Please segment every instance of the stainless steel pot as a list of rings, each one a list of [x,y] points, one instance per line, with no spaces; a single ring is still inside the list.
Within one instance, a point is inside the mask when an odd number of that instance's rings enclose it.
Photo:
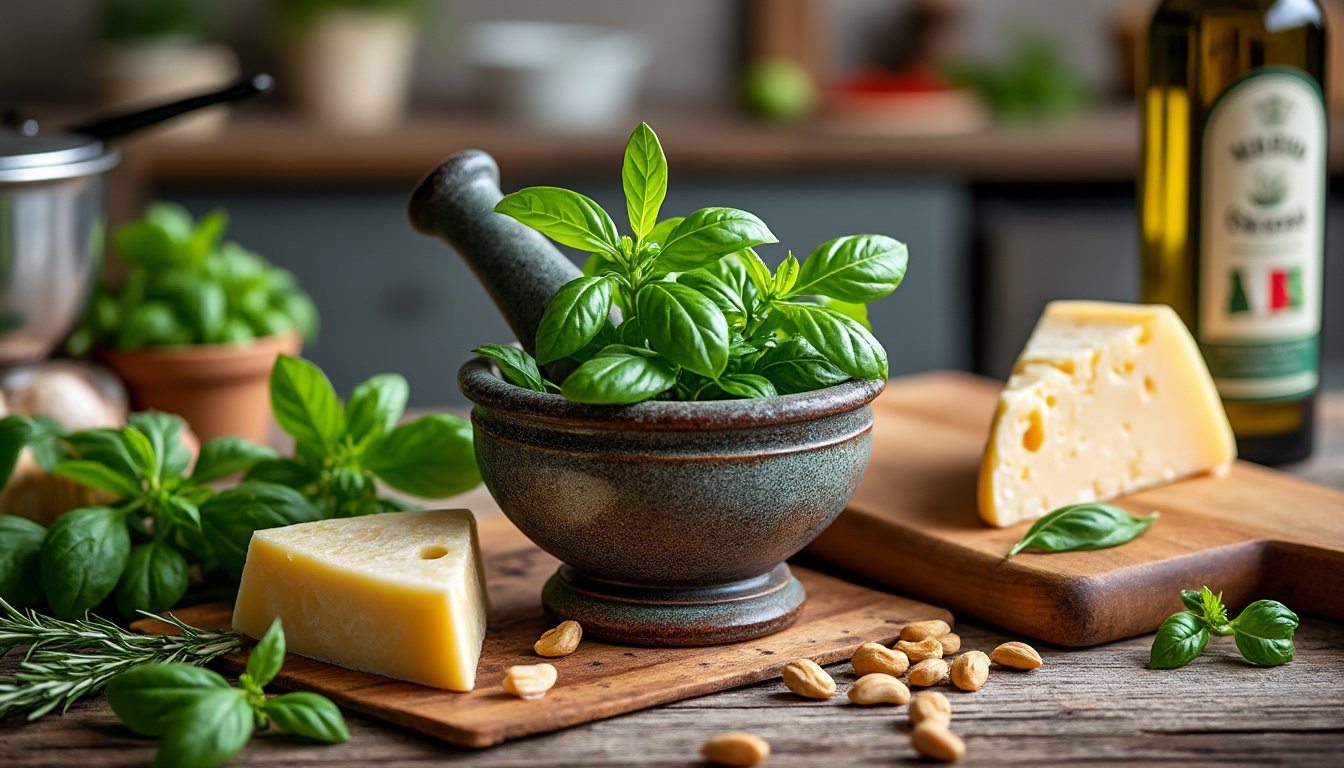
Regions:
[[[109,140],[206,106],[249,98],[274,89],[269,75],[256,75],[220,90],[144,110],[88,122],[62,132],[38,131],[33,121],[10,121],[14,124],[0,127],[0,367],[47,356],[65,338],[82,313],[89,291],[99,273],[105,239],[104,188],[106,172],[116,166],[120,155],[106,144]]]

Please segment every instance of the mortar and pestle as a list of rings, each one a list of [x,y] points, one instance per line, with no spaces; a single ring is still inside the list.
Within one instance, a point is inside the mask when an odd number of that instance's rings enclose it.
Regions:
[[[704,645],[745,640],[781,630],[798,619],[806,592],[783,561],[811,542],[836,518],[857,487],[869,459],[873,418],[869,404],[885,386],[881,380],[853,380],[813,392],[756,399],[692,402],[652,401],[624,407],[577,405],[556,394],[533,392],[506,382],[487,359],[475,358],[461,368],[457,383],[471,402],[477,460],[484,483],[505,514],[529,539],[564,563],[545,585],[541,599],[550,615],[580,622],[589,636],[619,643],[658,646]],[[419,232],[444,239],[469,264],[529,354],[545,307],[561,285],[580,276],[580,270],[542,235],[493,209],[501,198],[498,167],[488,154],[470,149],[448,158],[419,184],[409,202],[410,221]]]

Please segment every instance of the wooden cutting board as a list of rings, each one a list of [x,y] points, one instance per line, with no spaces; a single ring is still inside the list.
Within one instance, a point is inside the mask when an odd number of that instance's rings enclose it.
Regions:
[[[865,641],[893,643],[906,622],[931,618],[952,619],[946,610],[862,587],[803,568],[794,569],[809,594],[798,623],[785,631],[753,641],[697,648],[652,648],[615,646],[585,639],[577,652],[561,659],[544,659],[531,652],[534,641],[553,624],[544,617],[539,598],[542,585],[558,565],[504,519],[495,517],[479,524],[491,606],[489,627],[473,693],[455,693],[349,670],[290,654],[274,683],[282,688],[322,692],[342,707],[407,727],[462,747],[487,747],[512,738],[550,731],[775,677],[787,661],[803,656],[825,664],[848,658]],[[500,685],[507,667],[548,661],[558,668],[557,686],[541,700],[523,701],[504,692]],[[184,622],[203,628],[228,628],[233,604],[222,602],[173,611]],[[245,668],[247,653],[224,656],[220,666],[236,674]],[[140,631],[161,632],[170,627],[148,619],[133,625]]]
[[[1236,611],[1253,599],[1270,596],[1298,611],[1344,620],[1344,494],[1253,464],[1238,462],[1227,477],[1195,477],[1135,494],[1115,502],[1137,514],[1159,510],[1163,515],[1140,539],[1116,548],[1091,552],[1047,554],[1027,552],[1005,561],[1003,554],[1028,530],[1030,522],[999,530],[983,525],[975,511],[978,465],[997,401],[999,382],[960,373],[934,373],[892,381],[876,402],[872,457],[862,483],[844,514],[807,551],[844,568],[900,591],[994,623],[1014,632],[1066,646],[1088,646],[1148,632],[1180,608],[1178,590],[1208,584]]]

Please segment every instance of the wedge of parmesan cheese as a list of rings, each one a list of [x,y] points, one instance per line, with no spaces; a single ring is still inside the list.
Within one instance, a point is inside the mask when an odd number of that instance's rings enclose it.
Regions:
[[[1057,301],[1048,305],[1021,354],[1002,393],[980,469],[978,503],[980,515],[990,525],[1005,526],[1042,516],[1060,506],[1109,499],[1144,488],[1199,473],[1224,471],[1236,457],[1234,436],[1207,368],[1189,331],[1170,307],[1086,301]]]
[[[455,691],[472,691],[486,627],[486,592],[473,515],[468,510],[434,510],[326,520],[256,531],[250,542],[233,619],[234,629],[256,638],[262,637],[274,619],[282,619],[288,651],[350,668]]]

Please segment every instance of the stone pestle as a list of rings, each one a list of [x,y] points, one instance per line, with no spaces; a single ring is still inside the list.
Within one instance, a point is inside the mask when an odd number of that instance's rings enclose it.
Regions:
[[[418,232],[443,239],[463,258],[486,290],[526,351],[533,354],[536,332],[546,306],[562,285],[581,276],[580,270],[540,233],[493,209],[502,197],[498,165],[490,155],[478,150],[465,150],[449,157],[423,179],[412,194],[408,206],[409,221]]]

